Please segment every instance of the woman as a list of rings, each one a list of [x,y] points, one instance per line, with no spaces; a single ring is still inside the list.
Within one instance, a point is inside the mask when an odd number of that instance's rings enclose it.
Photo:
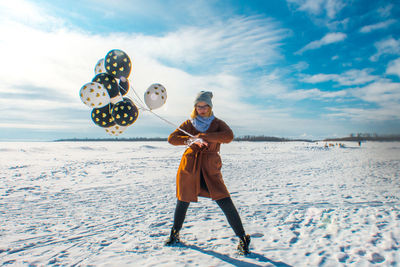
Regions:
[[[181,230],[189,204],[198,201],[198,196],[211,198],[215,200],[224,213],[230,225],[239,239],[238,250],[245,255],[249,253],[250,236],[246,235],[239,215],[232,201],[222,178],[221,170],[222,164],[219,152],[221,143],[230,143],[233,139],[233,133],[227,124],[213,115],[212,109],[213,105],[211,100],[213,96],[211,92],[201,91],[197,96],[194,102],[194,108],[191,116],[192,120],[187,120],[179,127],[194,136],[195,138],[189,136],[178,129],[171,133],[167,141],[173,145],[189,145],[182,157],[177,174],[176,184],[177,188],[176,193],[178,199],[174,216],[174,222],[169,239],[166,241],[166,245],[173,245],[179,242],[179,231]]]

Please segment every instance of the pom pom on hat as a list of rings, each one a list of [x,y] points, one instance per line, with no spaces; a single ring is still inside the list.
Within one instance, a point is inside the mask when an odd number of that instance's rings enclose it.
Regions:
[[[212,102],[211,100],[213,96],[212,92],[208,91],[203,91],[199,92],[195,99],[194,104],[196,107],[196,104],[200,102],[204,102],[208,104],[211,108],[213,107]]]

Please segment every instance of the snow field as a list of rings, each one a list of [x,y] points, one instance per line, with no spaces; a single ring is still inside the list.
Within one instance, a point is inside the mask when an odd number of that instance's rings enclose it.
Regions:
[[[290,142],[286,143],[260,142],[234,142],[221,147],[224,180],[238,209],[247,232],[252,235],[252,255],[246,258],[236,254],[237,241],[222,212],[213,201],[203,198],[190,205],[181,235],[184,247],[164,247],[163,243],[170,231],[175,205],[175,175],[184,147],[175,147],[163,142],[76,142],[42,143],[0,143],[0,264],[20,265],[173,266],[288,266],[397,266],[400,262],[400,178],[400,143],[367,142],[360,147],[355,143],[347,143],[345,148],[333,147],[325,149],[323,143]]]

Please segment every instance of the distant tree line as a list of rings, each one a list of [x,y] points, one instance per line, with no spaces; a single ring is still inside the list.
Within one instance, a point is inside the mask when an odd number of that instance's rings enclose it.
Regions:
[[[311,140],[301,139],[290,139],[277,137],[267,136],[262,135],[260,136],[244,135],[246,136],[237,137],[233,140],[238,141],[247,141],[256,142],[260,141],[279,142],[298,141],[302,141],[311,142]]]
[[[400,141],[400,135],[379,135],[375,133],[374,134],[366,133],[356,133],[358,134],[351,133],[348,137],[338,138],[331,138],[323,140],[325,141]]]
[[[112,138],[79,138],[59,139],[54,141],[57,142],[67,142],[65,141],[74,142],[90,142],[103,141],[101,142],[108,141],[167,141],[167,137],[133,137],[127,138],[116,137]],[[300,141],[312,142],[311,140],[301,139],[290,139],[277,137],[267,136],[262,135],[260,136],[244,135],[246,136],[235,137],[234,140],[237,141],[244,141],[257,142],[262,141],[277,142]]]
[[[66,142],[64,141],[71,142],[94,142],[99,141],[103,142],[108,141],[167,141],[167,138],[159,137],[149,137],[151,138],[145,137],[133,137],[127,138],[116,137],[112,138],[80,138],[60,139],[54,141],[56,142]]]
[[[351,133],[348,137],[336,138],[328,138],[321,141],[399,141],[400,141],[400,135],[381,135],[365,133],[359,133],[355,134]],[[62,141],[79,142],[114,141],[132,141],[130,142],[139,141],[167,141],[167,137],[132,137],[128,138],[120,137],[114,137],[112,138],[81,138],[59,139],[54,142],[64,142]],[[261,136],[245,135],[246,136],[235,137],[234,140],[236,141],[240,141],[259,142],[263,141],[274,142],[286,142],[295,141],[310,142],[319,141],[321,140],[296,139],[292,139],[260,135]]]

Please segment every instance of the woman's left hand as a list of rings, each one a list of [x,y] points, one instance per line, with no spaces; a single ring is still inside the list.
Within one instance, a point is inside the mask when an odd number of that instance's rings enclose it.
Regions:
[[[199,134],[198,133],[195,137],[199,140],[193,143],[195,144],[201,148],[202,147],[208,147],[208,143],[203,139],[200,137],[199,138]]]

